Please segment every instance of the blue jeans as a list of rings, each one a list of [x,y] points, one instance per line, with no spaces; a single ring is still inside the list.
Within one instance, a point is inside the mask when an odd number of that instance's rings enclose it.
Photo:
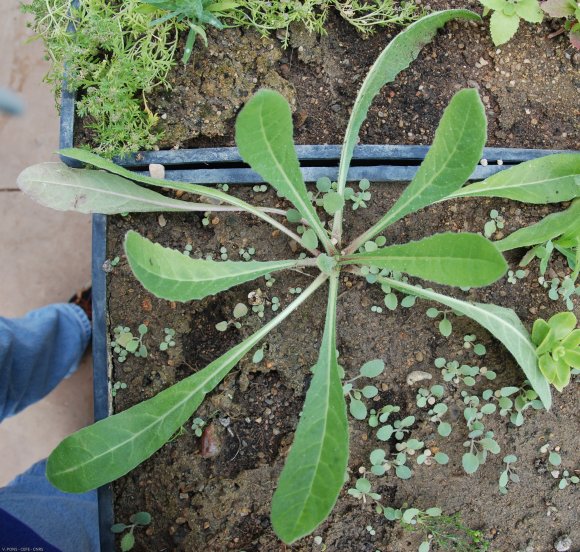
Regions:
[[[83,310],[74,304],[55,304],[31,312],[21,319],[8,319],[0,317],[0,421],[19,412],[45,396],[56,387],[61,380],[69,376],[76,370],[91,337],[91,324]],[[60,492],[49,483],[45,476],[45,460],[37,463],[0,490],[0,508],[21,522],[50,544],[64,552],[97,552],[99,548],[97,497],[95,491],[77,495]],[[32,545],[26,542],[1,542],[14,536],[9,527],[0,526],[0,546],[23,547]]]

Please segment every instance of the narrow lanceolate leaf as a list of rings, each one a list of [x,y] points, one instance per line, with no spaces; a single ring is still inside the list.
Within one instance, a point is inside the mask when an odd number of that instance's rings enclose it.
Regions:
[[[301,262],[293,260],[263,262],[255,261],[217,261],[191,258],[176,250],[164,247],[145,238],[133,231],[128,231],[125,240],[125,250],[129,264],[135,276],[145,288],[156,296],[166,300],[183,302],[201,299],[272,272],[297,266]]]
[[[444,198],[462,186],[472,173],[481,158],[486,138],[486,119],[483,105],[476,89],[464,89],[455,94],[443,115],[436,131],[434,141],[411,183],[405,189],[397,201],[381,220],[354,242],[355,247],[367,241],[404,216]]]
[[[148,458],[168,441],[196,410],[208,393],[214,389],[245,354],[301,304],[328,278],[322,274],[294,301],[280,314],[247,339],[211,363],[205,368],[163,391],[154,397],[78,431],[62,441],[47,459],[47,477],[52,484],[63,491],[71,493],[80,493],[88,491],[110,482],[124,475]]]
[[[490,304],[471,303],[450,297],[439,293],[387,278],[380,277],[378,282],[386,283],[396,289],[429,300],[438,302],[472,319],[481,325],[505,346],[516,360],[547,410],[551,407],[551,396],[549,384],[541,373],[538,366],[538,360],[534,346],[527,331],[521,321],[513,310]]]
[[[580,154],[554,154],[525,162],[500,172],[480,182],[468,185],[448,196],[448,198],[463,197],[501,197],[527,203],[538,204],[554,203],[568,201],[580,196]]]
[[[358,141],[360,129],[367,116],[368,111],[373,100],[385,84],[393,81],[400,72],[407,68],[418,55],[422,48],[431,41],[439,29],[449,21],[454,19],[481,20],[476,13],[466,10],[447,10],[427,15],[409,26],[395,37],[382,52],[369,71],[359,91],[350,117],[343,144],[339,168],[338,185],[338,192],[343,196],[348,172],[354,149]],[[342,231],[336,229],[342,225],[342,215],[339,211],[333,225],[335,237]]]
[[[248,102],[239,114],[236,121],[236,142],[241,156],[261,177],[293,204],[317,235],[322,243],[328,246],[329,240],[308,196],[293,142],[293,129],[291,111],[287,101],[281,94],[271,90],[260,90]]]
[[[501,251],[506,251],[522,247],[528,247],[547,242],[548,240],[552,240],[562,235],[580,236],[580,200],[577,200],[566,210],[548,215],[537,223],[514,232],[505,238],[493,243]]]
[[[402,272],[431,281],[447,285],[475,287],[489,285],[504,275],[507,269],[507,263],[501,254],[491,242],[479,234],[465,233],[443,233],[405,244],[380,248],[372,252],[359,253],[351,256],[340,264],[360,264]]]
[[[216,211],[221,210],[244,211],[250,213],[274,226],[287,234],[298,242],[300,238],[266,213],[273,213],[285,216],[286,212],[278,209],[255,207],[233,196],[214,188],[192,184],[144,176],[121,167],[110,161],[85,150],[73,148],[59,150],[61,155],[104,170],[115,175],[150,186],[179,190],[205,198],[216,200],[216,204],[208,204],[187,202],[190,211],[206,211],[211,210]],[[218,205],[218,202],[227,204],[226,206]],[[136,187],[139,192],[145,188]],[[130,212],[126,210],[122,212]]]
[[[165,197],[158,193],[140,186],[120,176],[101,171],[73,169],[61,163],[42,163],[26,168],[19,176],[17,181],[20,189],[44,206],[63,211],[69,210],[85,213],[117,214],[131,212],[188,211],[207,211],[213,207],[209,204],[197,204]]]
[[[336,310],[338,279],[333,275],[330,280],[329,299],[324,333],[317,363],[291,449],[272,501],[272,524],[277,535],[286,543],[291,543],[310,533],[329,516],[343,485],[348,459],[348,429],[345,404],[336,353]]]

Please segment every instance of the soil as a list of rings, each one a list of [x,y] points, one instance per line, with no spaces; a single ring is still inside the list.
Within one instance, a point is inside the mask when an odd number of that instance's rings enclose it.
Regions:
[[[250,352],[194,414],[209,422],[202,439],[195,436],[188,421],[182,432],[138,468],[115,483],[115,521],[125,521],[138,510],[152,513],[152,525],[135,531],[137,551],[217,551],[273,552],[277,551],[390,552],[415,551],[424,535],[406,532],[374,512],[374,507],[347,494],[363,467],[370,468],[369,453],[376,448],[394,451],[394,442],[378,442],[375,429],[350,417],[349,478],[329,519],[312,534],[290,547],[282,544],[273,533],[269,520],[270,500],[293,437],[322,334],[326,295],[322,289],[266,337],[264,361],[254,365]],[[437,505],[447,514],[459,512],[467,526],[481,530],[495,552],[548,552],[561,535],[570,535],[573,550],[580,550],[580,529],[577,522],[578,485],[560,491],[540,447],[546,443],[561,447],[562,467],[578,473],[580,461],[577,381],[560,394],[556,392],[551,412],[527,410],[523,427],[516,428],[498,414],[486,416],[486,428],[494,431],[502,450],[470,477],[464,473],[460,462],[467,433],[462,411],[461,391],[467,389],[463,384],[444,383],[433,359],[443,357],[493,369],[498,375],[494,382],[478,381],[472,392],[521,384],[525,378],[507,351],[479,326],[466,318],[452,317],[454,331],[448,339],[437,331],[437,322],[424,315],[432,304],[419,299],[414,307],[374,313],[370,306],[384,304],[380,287],[342,273],[338,313],[338,350],[348,378],[355,376],[363,363],[376,358],[384,359],[387,369],[373,382],[381,392],[366,404],[377,409],[389,403],[401,407],[400,416],[417,416],[411,436],[423,440],[432,451],[442,450],[451,458],[448,466],[409,464],[415,474],[405,482],[392,475],[370,476],[383,504],[401,508],[405,504],[424,509]],[[203,226],[202,215],[150,214],[109,218],[108,256],[122,258],[108,275],[109,327],[147,325],[148,359],[129,356],[123,364],[113,360],[113,380],[128,383],[115,397],[114,408],[118,412],[154,394],[201,368],[260,327],[263,322],[254,312],[241,319],[241,328],[218,332],[214,324],[231,318],[236,303],[248,303],[248,294],[258,289],[262,292],[267,320],[273,317],[272,298],[278,297],[283,307],[292,300],[289,288],[308,285],[313,275],[287,271],[274,274],[275,282],[270,289],[263,278],[196,303],[172,303],[152,297],[133,277],[121,250],[124,233],[131,228],[164,245],[182,250],[190,243],[192,256],[217,255],[226,246],[230,259],[238,259],[240,247],[255,247],[255,260],[281,259],[296,255],[295,244],[252,217],[241,214],[220,213],[210,216],[211,224]],[[553,207],[526,206],[505,200],[465,199],[424,209],[386,230],[387,243],[400,243],[443,231],[481,231],[492,207],[506,218],[505,234],[545,216]],[[444,290],[455,296],[513,308],[529,329],[537,316],[545,318],[566,307],[551,300],[538,282],[538,261],[533,262],[527,277],[512,285],[504,278],[489,288],[468,291]],[[352,239],[384,213],[402,190],[403,184],[373,184],[370,208],[346,213],[345,234]],[[418,386],[443,383],[453,431],[448,438],[440,437],[425,411],[414,404]],[[511,483],[507,496],[497,492],[505,454],[516,454],[520,484]],[[273,192],[258,193],[240,187],[234,193],[265,205],[284,205]],[[465,334],[475,334],[488,351],[482,358],[462,346]],[[410,386],[405,379],[412,370],[428,371],[434,379]],[[175,329],[175,346],[166,352],[158,350],[166,327]],[[548,275],[562,275],[567,271],[561,257],[553,257]],[[523,252],[509,254],[510,268],[514,269]]]
[[[488,17],[482,22],[450,22],[432,43],[424,47],[416,61],[383,89],[374,102],[360,136],[361,144],[430,144],[443,110],[455,92],[464,87],[477,87],[485,105],[489,123],[488,146],[575,149],[580,147],[580,105],[578,101],[580,82],[580,52],[571,47],[565,34],[551,39],[550,34],[559,28],[559,21],[552,20],[536,26],[522,22],[516,37],[498,49],[492,44]],[[196,50],[189,64],[176,66],[169,75],[172,91],[158,90],[149,99],[150,108],[161,116],[161,128],[166,134],[159,147],[164,149],[177,148],[232,146],[235,115],[259,87],[273,88],[285,95],[294,110],[295,139],[298,144],[341,144],[356,94],[369,68],[395,33],[381,30],[365,40],[340,17],[330,15],[327,36],[316,36],[299,27],[291,27],[289,49],[283,49],[277,38],[262,38],[255,32],[236,29],[221,31],[211,30],[208,48]],[[428,9],[466,8],[481,13],[481,4],[475,0],[434,0]]]

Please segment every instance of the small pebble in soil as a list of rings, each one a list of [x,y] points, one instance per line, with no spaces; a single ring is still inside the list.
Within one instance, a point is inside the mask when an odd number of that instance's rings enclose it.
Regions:
[[[165,168],[163,165],[159,164],[150,164],[149,167],[149,172],[151,177],[153,178],[160,179],[164,179],[165,177]]]
[[[421,381],[426,380],[432,380],[432,375],[428,372],[416,370],[411,372],[407,375],[406,382],[408,386],[412,386]]]
[[[570,550],[572,546],[572,542],[569,536],[565,535],[560,537],[554,542],[554,549],[558,552],[565,552]]]

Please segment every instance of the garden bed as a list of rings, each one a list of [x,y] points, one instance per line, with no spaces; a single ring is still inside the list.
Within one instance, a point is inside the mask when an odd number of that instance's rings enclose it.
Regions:
[[[580,535],[575,519],[578,485],[559,490],[545,447],[561,452],[563,469],[577,470],[580,454],[574,440],[580,429],[574,417],[578,399],[573,384],[556,396],[551,412],[527,410],[524,425],[518,428],[497,413],[485,415],[486,430],[493,430],[502,451],[469,477],[460,464],[468,431],[463,414],[462,391],[481,396],[482,390],[523,385],[524,376],[507,351],[471,320],[451,316],[453,333],[445,338],[425,312],[431,305],[422,300],[388,311],[380,287],[343,272],[339,284],[338,347],[347,378],[354,377],[365,362],[382,358],[387,368],[374,382],[380,393],[366,405],[377,409],[389,403],[401,409],[394,419],[416,416],[411,436],[424,442],[433,455],[440,451],[450,456],[448,465],[417,465],[412,457],[413,478],[368,476],[385,507],[441,508],[445,514],[460,513],[466,525],[481,531],[493,550],[548,551],[566,534],[579,547]],[[138,550],[212,550],[269,551],[289,549],[272,532],[269,517],[271,497],[291,443],[322,336],[324,301],[320,291],[264,340],[264,359],[245,357],[195,414],[206,425],[197,433],[189,421],[168,444],[134,471],[114,483],[115,521],[126,522],[137,511],[148,511],[154,520],[148,527],[135,529]],[[298,255],[296,244],[249,216],[224,212],[205,215],[133,215],[109,218],[107,243],[108,267],[107,305],[109,338],[117,327],[129,328],[136,335],[141,325],[148,358],[111,354],[114,412],[120,412],[206,366],[269,320],[278,304],[287,305],[295,296],[290,290],[308,285],[312,276],[291,271],[276,273],[271,288],[263,278],[198,302],[183,304],[155,299],[134,279],[122,252],[122,241],[128,229],[193,256],[240,259],[240,250],[255,249],[255,260],[280,259]],[[516,38],[499,49],[492,47],[487,23],[450,23],[404,72],[376,98],[360,136],[362,144],[429,144],[444,107],[459,88],[478,87],[488,115],[488,146],[570,149],[578,147],[577,55],[564,38],[549,40],[550,25],[522,26]],[[383,31],[364,41],[343,20],[330,16],[327,36],[319,38],[292,27],[289,50],[282,49],[278,40],[235,29],[210,32],[209,48],[196,50],[189,65],[175,67],[169,76],[173,91],[159,91],[148,98],[149,107],[160,116],[165,136],[160,147],[168,149],[233,146],[233,121],[241,107],[260,86],[278,89],[290,100],[294,113],[295,137],[298,144],[335,144],[341,141],[355,95],[370,65],[393,35]],[[381,442],[367,422],[350,419],[351,449],[348,479],[331,517],[312,534],[292,546],[292,550],[377,551],[415,550],[427,534],[409,534],[374,511],[374,505],[346,493],[370,466],[369,455],[377,447],[393,453],[395,441]],[[506,219],[506,227],[495,234],[494,239],[539,219],[555,208],[528,206],[502,200],[460,200],[426,209],[394,225],[386,234],[388,243],[400,243],[445,230],[482,232],[493,208]],[[563,301],[553,302],[539,282],[537,260],[523,278],[505,278],[486,289],[456,292],[456,296],[513,308],[529,329],[535,319],[566,309]],[[373,183],[369,209],[346,210],[346,238],[354,237],[385,213],[403,188],[403,183]],[[425,410],[416,406],[417,388],[442,383],[452,434],[443,439]],[[480,375],[473,389],[459,382],[444,382],[434,360],[439,357],[498,372],[493,382]],[[507,495],[498,493],[504,455],[517,454],[516,470],[520,483],[510,483]],[[235,194],[265,205],[287,207],[274,193],[235,187]],[[252,311],[222,333],[215,326],[231,319],[236,304],[263,306],[264,320]],[[464,346],[464,336],[473,334],[487,349],[483,358]],[[561,257],[554,256],[547,276],[563,278],[567,270]],[[410,371],[428,371],[433,379],[416,384],[406,382]],[[81,123],[76,129],[77,143],[91,142]],[[509,253],[510,268],[515,269],[523,251]],[[442,3],[428,8],[478,7],[473,1],[458,6]]]
[[[561,535],[570,535],[573,551],[580,543],[577,515],[578,487],[559,488],[542,445],[561,446],[562,468],[575,469],[579,463],[576,383],[572,383],[562,394],[555,393],[551,412],[526,410],[524,426],[517,428],[496,413],[485,417],[486,429],[493,430],[502,450],[470,477],[460,467],[467,433],[460,392],[471,389],[462,384],[445,383],[433,362],[437,356],[495,370],[498,378],[491,382],[480,376],[470,394],[480,394],[484,389],[523,384],[524,376],[509,354],[481,328],[468,319],[451,316],[454,331],[447,339],[438,332],[437,322],[424,315],[431,304],[419,299],[413,307],[387,311],[380,287],[342,273],[338,313],[338,350],[348,378],[354,377],[363,363],[378,357],[386,362],[385,373],[372,381],[379,389],[378,398],[365,400],[370,408],[393,404],[402,410],[394,417],[417,416],[411,434],[434,452],[443,451],[450,457],[449,465],[418,466],[412,458],[413,478],[403,481],[393,475],[369,476],[385,506],[441,507],[448,515],[459,511],[468,527],[481,530],[495,551],[549,551]],[[208,423],[203,438],[196,437],[188,422],[183,432],[133,472],[114,483],[116,521],[125,521],[138,510],[149,511],[154,519],[148,528],[135,530],[136,550],[216,550],[272,551],[288,549],[273,534],[269,520],[270,500],[291,442],[322,334],[325,292],[320,291],[265,339],[264,359],[256,364],[249,354],[198,410],[197,415]],[[144,340],[149,350],[148,359],[129,356],[122,364],[113,359],[113,381],[127,383],[114,397],[114,411],[121,411],[193,373],[248,336],[264,322],[254,312],[241,319],[241,328],[218,332],[214,325],[231,317],[236,303],[249,304],[248,293],[261,289],[266,321],[272,317],[273,296],[284,306],[292,299],[289,289],[308,285],[312,276],[291,271],[276,273],[272,288],[263,278],[199,302],[181,304],[160,300],[145,292],[123,258],[108,275],[109,332],[119,324],[135,331],[142,322],[149,328]],[[220,255],[224,246],[230,259],[239,259],[239,248],[255,247],[255,260],[288,258],[294,254],[294,245],[265,225],[245,215],[218,212],[204,226],[201,215],[133,215],[109,218],[108,257],[122,256],[122,238],[130,228],[163,245],[190,251],[190,256]],[[424,535],[409,534],[345,491],[354,485],[362,466],[370,468],[369,453],[376,448],[394,451],[394,442],[381,442],[367,423],[350,419],[349,479],[330,518],[311,535],[292,546],[291,550],[370,551],[416,550]],[[388,243],[400,243],[440,231],[482,231],[491,209],[496,209],[506,218],[506,234],[547,214],[553,208],[528,206],[502,200],[457,200],[413,214],[386,231]],[[528,328],[537,317],[546,318],[566,307],[549,299],[546,290],[539,285],[537,260],[526,277],[512,284],[503,279],[486,289],[455,293],[458,297],[512,307]],[[403,184],[374,184],[369,208],[346,212],[345,223],[347,241],[380,217],[402,190]],[[447,439],[440,436],[424,410],[415,405],[417,389],[442,383],[453,431]],[[504,454],[517,454],[515,469],[521,483],[510,483],[508,495],[500,495],[498,485]],[[281,202],[273,192],[259,193],[237,188],[234,193],[271,206]],[[483,358],[464,348],[463,335],[475,334],[488,351]],[[429,371],[434,379],[410,386],[405,379],[413,370]],[[165,340],[165,327],[175,331],[175,346],[161,352],[158,345]],[[562,258],[554,256],[548,275],[564,275]],[[514,268],[523,252],[509,254],[510,268]],[[374,305],[383,306],[382,314],[370,311]]]
[[[579,144],[578,101],[580,55],[565,38],[547,39],[555,24],[532,25],[521,23],[519,33],[507,44],[495,49],[490,39],[488,19],[481,23],[450,22],[432,43],[427,45],[410,68],[383,89],[374,102],[361,135],[361,144],[429,144],[443,108],[458,89],[466,87],[479,87],[489,121],[488,146],[575,149]],[[233,124],[237,113],[247,99],[260,87],[274,88],[286,96],[293,106],[296,142],[300,144],[339,143],[344,133],[357,90],[371,65],[394,34],[380,29],[370,39],[364,39],[345,21],[336,16],[328,19],[328,36],[319,37],[299,28],[292,28],[290,34],[291,48],[284,50],[276,38],[263,38],[253,32],[233,29],[222,32],[212,30],[209,48],[196,50],[189,65],[175,67],[169,76],[173,91],[160,91],[151,97],[151,108],[162,117],[161,127],[167,134],[160,144],[162,148],[213,147],[233,144]],[[466,7],[480,13],[480,5],[476,0],[458,3],[438,1],[430,4],[431,10]]]

